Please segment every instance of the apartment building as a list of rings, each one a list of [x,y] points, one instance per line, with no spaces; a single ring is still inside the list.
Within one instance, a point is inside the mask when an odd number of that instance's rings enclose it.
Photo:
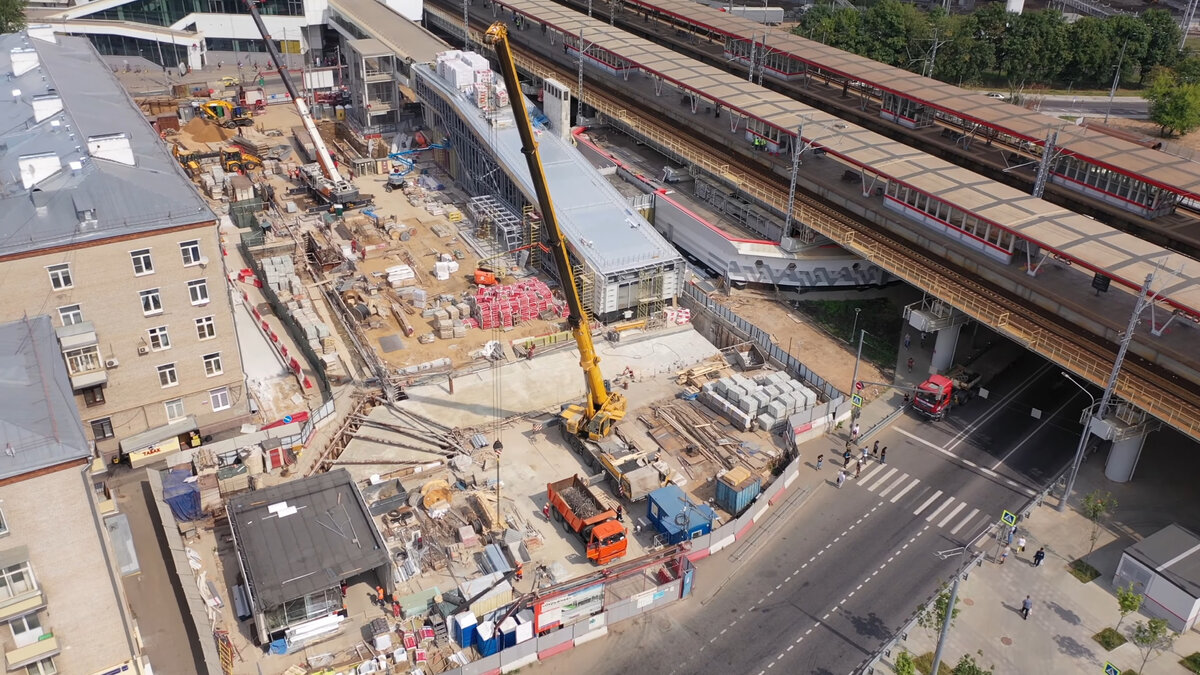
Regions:
[[[0,71],[7,74],[12,95],[0,100],[0,280],[0,321],[46,314],[52,318],[62,358],[87,434],[105,458],[124,452],[168,452],[183,444],[195,444],[202,436],[240,425],[249,418],[249,405],[215,217],[136,106],[86,39],[53,35],[48,29],[32,28],[25,32],[0,36]]]
[[[0,454],[0,624],[0,645],[6,671],[32,675],[76,674],[93,675],[143,672],[130,616],[91,482],[92,452],[72,397],[65,365],[57,353],[55,332],[49,317],[41,316],[0,325],[0,445],[6,450]]]

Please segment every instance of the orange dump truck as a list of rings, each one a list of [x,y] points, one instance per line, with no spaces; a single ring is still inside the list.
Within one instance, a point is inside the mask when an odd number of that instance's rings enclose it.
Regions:
[[[587,558],[600,565],[623,557],[627,550],[626,529],[618,522],[615,511],[606,507],[592,492],[587,485],[579,476],[575,476],[548,484],[548,496],[554,518],[562,522],[565,528],[579,534],[585,545]]]

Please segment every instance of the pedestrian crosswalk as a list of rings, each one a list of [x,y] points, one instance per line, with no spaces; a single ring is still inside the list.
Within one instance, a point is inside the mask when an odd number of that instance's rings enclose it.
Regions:
[[[942,490],[931,491],[930,486],[922,486],[921,480],[902,471],[897,467],[877,463],[853,482],[882,498],[888,498],[891,504],[896,504],[908,495],[916,505],[911,513],[915,517],[923,517],[925,521],[940,528],[947,528],[950,535],[968,535],[986,525],[986,516],[980,517],[980,510],[953,496],[944,494]]]

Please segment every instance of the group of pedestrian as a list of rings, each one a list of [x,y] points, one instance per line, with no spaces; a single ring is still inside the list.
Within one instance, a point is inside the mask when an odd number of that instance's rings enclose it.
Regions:
[[[385,613],[390,609],[394,618],[400,618],[401,614],[401,607],[398,594],[394,592],[389,595],[382,586],[376,586],[375,590],[376,592],[375,602]]]

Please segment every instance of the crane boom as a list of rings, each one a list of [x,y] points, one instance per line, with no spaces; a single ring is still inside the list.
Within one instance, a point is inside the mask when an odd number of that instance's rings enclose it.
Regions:
[[[577,418],[567,417],[568,428],[575,433],[595,439],[604,438],[612,432],[612,425],[625,415],[625,398],[619,393],[607,391],[587,319],[575,281],[566,242],[561,230],[548,188],[546,177],[523,96],[505,24],[497,21],[486,32],[486,41],[494,47],[502,76],[510,95],[510,101],[530,174],[549,241],[550,252],[557,268],[569,309],[568,323],[580,353],[580,365],[584,372],[587,389],[587,407],[582,410],[576,410]]]
[[[311,137],[315,149],[320,170],[330,184],[316,187],[331,202],[357,202],[359,197],[358,190],[340,174],[318,130],[309,108],[292,81],[281,54],[273,41],[255,4],[263,0],[244,0],[253,21],[262,36],[269,55],[300,117],[304,127]]]

